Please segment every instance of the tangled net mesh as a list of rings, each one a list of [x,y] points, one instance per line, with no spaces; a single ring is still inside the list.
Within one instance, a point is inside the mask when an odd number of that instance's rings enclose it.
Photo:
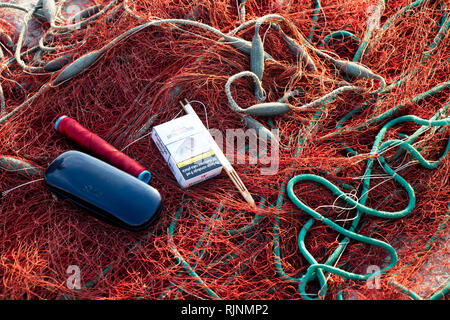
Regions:
[[[158,221],[146,231],[131,233],[98,221],[68,201],[53,197],[42,180],[27,184],[37,177],[6,170],[0,170],[0,188],[5,191],[26,184],[3,195],[1,201],[0,298],[8,299],[302,299],[297,278],[302,277],[311,265],[299,252],[298,234],[310,218],[291,202],[285,193],[286,181],[296,174],[314,174],[325,177],[358,199],[367,161],[374,160],[373,180],[366,206],[380,210],[397,211],[408,205],[408,194],[391,177],[387,177],[377,160],[379,155],[370,153],[375,138],[384,124],[399,116],[412,115],[428,120],[442,108],[441,118],[448,116],[446,106],[449,102],[449,32],[444,33],[434,48],[430,47],[449,13],[446,1],[424,1],[410,10],[402,11],[411,1],[385,1],[360,62],[384,78],[388,86],[403,78],[399,85],[385,91],[374,100],[370,92],[380,84],[377,80],[353,79],[351,84],[370,89],[360,92],[347,92],[324,104],[304,110],[295,109],[270,119],[257,117],[265,126],[278,128],[280,136],[279,168],[274,175],[262,175],[258,165],[249,165],[248,153],[244,163],[233,165],[257,202],[258,209],[252,208],[244,202],[225,174],[184,190],[180,188],[149,135],[137,141],[140,130],[152,116],[158,125],[174,118],[180,113],[179,100],[200,100],[207,107],[208,127],[222,130],[245,127],[239,114],[230,111],[224,89],[228,78],[241,71],[249,70],[250,57],[219,37],[199,27],[170,24],[148,27],[131,35],[105,52],[97,62],[81,74],[40,94],[28,105],[0,124],[0,155],[25,161],[44,171],[55,157],[67,150],[79,148],[53,130],[58,116],[68,115],[153,171],[151,183],[163,195],[164,208]],[[327,290],[322,299],[410,299],[407,289],[426,299],[447,285],[449,270],[449,157],[444,157],[435,169],[425,169],[407,153],[393,147],[384,154],[388,162],[414,188],[416,200],[413,212],[399,219],[383,219],[363,214],[356,230],[358,234],[385,241],[395,248],[399,258],[394,267],[381,274],[377,287],[326,272]],[[235,1],[195,1],[143,0],[139,1],[117,1],[106,13],[82,28],[49,36],[46,44],[56,49],[40,57],[42,65],[69,53],[75,59],[105,46],[122,33],[152,19],[192,19],[227,33],[242,24]],[[296,30],[330,55],[352,61],[369,27],[368,20],[381,2],[376,0],[302,1],[245,1],[245,22],[276,12],[290,22],[281,26],[286,33]],[[276,101],[292,87],[302,89],[302,94],[289,102],[298,107],[319,98],[337,88],[344,79],[331,64],[312,52],[317,72],[310,71],[289,51],[282,37],[267,23],[261,29],[265,49],[275,60],[266,62],[262,84],[269,101]],[[55,79],[59,72],[29,73],[15,63],[4,64],[14,53],[3,46],[1,83],[8,113]],[[318,212],[348,229],[356,211],[321,185],[304,181],[294,187],[295,194]],[[350,272],[366,275],[369,266],[386,266],[390,258],[381,248],[351,239],[335,265]],[[344,236],[317,220],[308,231],[305,242],[307,250],[320,263],[325,263]],[[437,160],[446,149],[449,133],[448,125],[428,129],[413,143],[425,159]],[[231,90],[238,106],[249,106],[257,103],[251,82],[239,78]],[[420,125],[406,121],[386,132],[385,140],[413,135]],[[80,266],[82,278],[81,289],[73,290],[67,286],[67,267]],[[5,14],[1,21],[0,30],[17,42],[18,35],[7,15],[10,9],[0,8]],[[238,37],[251,41],[255,30],[253,25],[238,32]],[[307,283],[307,292],[315,297],[322,285],[317,280]],[[339,30],[345,30],[355,37],[326,37]],[[50,29],[48,23],[33,21],[42,34]],[[340,120],[363,103],[367,106],[344,121]],[[394,113],[378,121],[370,122],[396,106]],[[25,63],[32,66],[35,56],[31,54],[22,57]],[[399,15],[386,29],[382,27],[394,15]],[[108,5],[111,1],[95,0],[88,3]],[[199,108],[199,114],[204,121],[203,110]]]

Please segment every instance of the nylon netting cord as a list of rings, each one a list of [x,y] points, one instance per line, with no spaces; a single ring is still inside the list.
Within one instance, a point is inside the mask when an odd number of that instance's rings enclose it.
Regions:
[[[148,299],[340,299],[357,297],[361,299],[443,299],[448,293],[448,282],[424,289],[435,258],[448,228],[448,107],[449,15],[445,1],[312,1],[308,3],[269,1],[97,1],[93,7],[74,14],[66,10],[72,1],[56,2],[49,0],[40,4],[0,3],[0,39],[2,58],[0,93],[0,179],[3,192],[1,220],[2,234],[0,273],[4,280],[0,288],[0,297],[34,299],[58,298],[63,299],[119,298]],[[63,113],[93,129],[113,147],[126,153],[152,172],[152,185],[164,192],[165,209],[159,221],[147,231],[134,235],[94,220],[78,208],[51,195],[40,181],[44,170],[58,154],[76,147],[54,133],[53,123]],[[225,176],[185,190],[180,189],[149,138],[150,126],[167,121],[181,114],[178,102],[184,99],[201,101],[205,105],[209,125],[223,132],[231,128],[250,128],[266,132],[271,141],[276,138],[267,128],[278,129],[280,142],[279,169],[274,175],[262,176],[259,165],[248,164],[252,151],[246,148],[231,150],[241,162],[235,165],[258,204],[257,210],[246,206]],[[69,265],[81,266],[83,285],[75,292],[65,284]],[[365,283],[376,275],[382,279],[383,290],[369,290]],[[27,30],[37,27],[37,39],[31,41]],[[377,265],[379,270],[367,272],[366,267]]]

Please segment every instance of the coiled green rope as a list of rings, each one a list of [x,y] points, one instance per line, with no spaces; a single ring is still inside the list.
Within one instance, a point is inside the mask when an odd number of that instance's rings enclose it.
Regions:
[[[363,213],[386,219],[400,218],[405,216],[413,210],[415,205],[415,195],[412,186],[388,165],[383,155],[385,151],[394,146],[404,148],[425,168],[432,169],[437,166],[442,158],[446,156],[450,149],[450,139],[443,154],[438,161],[427,161],[408,141],[390,140],[380,144],[388,129],[399,123],[410,121],[421,125],[442,126],[450,124],[450,118],[439,120],[426,120],[413,116],[403,116],[389,122],[381,129],[375,140],[371,155],[379,154],[379,161],[386,173],[406,190],[409,199],[408,204],[403,210],[392,212],[378,210],[365,206],[370,189],[370,177],[374,160],[369,160],[364,177],[362,195],[358,201],[355,200],[326,179],[320,176],[309,174],[298,175],[291,179],[287,186],[287,193],[292,202],[300,209],[310,215],[314,219],[322,222],[346,237],[340,244],[340,247],[333,253],[334,257],[341,253],[349,241],[348,239],[352,239],[383,248],[389,253],[390,257],[389,265],[381,269],[380,273],[386,272],[397,263],[397,255],[395,249],[385,242],[357,234],[355,230]],[[326,187],[335,195],[357,209],[357,214],[350,229],[345,229],[316,211],[298,199],[293,189],[294,185],[301,181],[311,181],[316,182]],[[317,275],[322,286],[319,296],[323,296],[326,290],[323,280],[323,275],[316,272],[324,270],[350,280],[366,280],[375,274],[356,274],[331,266],[334,259],[330,259],[324,264],[317,264],[313,258],[305,251],[304,238],[313,221],[311,219],[304,227],[299,236],[299,249],[311,264],[306,273],[299,281],[299,289],[303,298],[310,299],[305,289],[307,283]]]

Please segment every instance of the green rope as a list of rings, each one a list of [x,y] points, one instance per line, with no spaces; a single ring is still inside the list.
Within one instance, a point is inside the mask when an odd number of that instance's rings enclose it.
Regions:
[[[358,202],[323,177],[311,174],[298,175],[290,180],[287,186],[287,193],[292,202],[302,211],[307,213],[314,219],[322,222],[346,237],[328,260],[325,264],[314,263],[314,259],[305,251],[303,243],[307,230],[313,223],[310,219],[299,237],[299,248],[311,264],[306,273],[299,281],[299,290],[303,298],[309,299],[309,295],[305,292],[306,284],[318,275],[320,282],[323,282],[323,275],[316,272],[323,270],[351,280],[366,280],[375,274],[367,274],[363,275],[349,272],[330,265],[342,252],[351,238],[352,239],[382,248],[388,252],[390,256],[389,265],[383,268],[380,273],[386,272],[397,263],[397,255],[395,249],[385,242],[357,234],[355,230],[363,213],[382,218],[391,219],[404,217],[414,209],[415,203],[415,195],[412,186],[387,164],[383,155],[390,147],[400,147],[406,149],[424,168],[434,169],[447,154],[450,148],[450,139],[443,154],[438,161],[427,161],[409,142],[400,140],[391,140],[381,143],[389,128],[403,122],[411,121],[420,125],[439,126],[450,125],[450,118],[439,120],[426,120],[413,116],[404,116],[395,119],[386,124],[380,131],[375,140],[371,155],[380,155],[378,159],[385,172],[404,188],[408,195],[408,205],[404,209],[394,212],[382,211],[365,206],[370,188],[370,178],[373,166],[374,160],[368,161],[363,183],[362,194]],[[326,187],[334,194],[358,210],[356,216],[353,220],[350,229],[345,229],[316,211],[298,199],[293,190],[294,185],[301,181],[311,181],[316,182]],[[319,296],[323,296],[327,286],[322,285]]]
[[[311,43],[312,42],[317,25],[317,23],[321,9],[321,1],[319,0],[315,0],[314,3],[314,10],[312,16],[312,21],[311,30],[308,39]]]
[[[338,30],[340,31],[335,31],[329,34],[325,37],[323,39],[320,45],[323,46],[333,39],[343,39],[348,38],[352,40],[354,42],[359,45],[361,42],[361,41],[357,36],[350,32],[345,30]]]

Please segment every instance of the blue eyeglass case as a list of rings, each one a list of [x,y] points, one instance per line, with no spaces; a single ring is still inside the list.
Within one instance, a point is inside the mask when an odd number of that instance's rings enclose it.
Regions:
[[[162,209],[162,197],[156,189],[129,174],[98,159],[84,153],[76,151],[67,151],[56,158],[46,170],[44,178],[49,189],[58,195],[68,199],[91,212],[94,216],[106,222],[131,231],[141,231],[150,226],[158,217]]]

